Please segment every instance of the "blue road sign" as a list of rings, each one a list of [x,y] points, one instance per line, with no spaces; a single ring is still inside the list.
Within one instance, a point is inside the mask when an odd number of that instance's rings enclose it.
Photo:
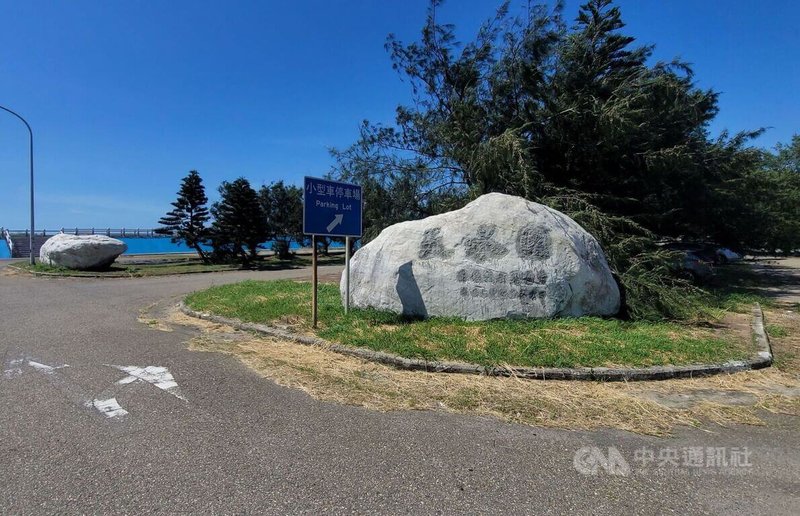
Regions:
[[[362,188],[358,185],[310,177],[305,177],[304,186],[303,232],[309,235],[351,237],[362,237]]]

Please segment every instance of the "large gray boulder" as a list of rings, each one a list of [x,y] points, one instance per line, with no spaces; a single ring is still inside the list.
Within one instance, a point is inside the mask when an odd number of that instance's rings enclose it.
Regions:
[[[610,316],[617,313],[620,306],[620,293],[598,242],[572,219],[557,211],[519,197],[494,193],[482,196],[461,209],[420,220],[404,222],[388,227],[375,239],[357,251],[351,259],[351,306],[358,308],[374,308],[416,317],[453,316],[471,320],[484,320],[502,318],[543,318],[590,315]],[[344,298],[344,274],[340,286]]]
[[[40,251],[40,260],[42,264],[73,269],[83,270],[104,269],[112,264],[116,258],[127,250],[127,245],[122,241],[102,235],[77,235],[59,234],[52,237],[45,242]]]

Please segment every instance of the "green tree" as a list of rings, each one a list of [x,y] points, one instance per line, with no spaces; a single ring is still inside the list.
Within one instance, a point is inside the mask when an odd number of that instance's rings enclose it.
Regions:
[[[739,216],[721,220],[724,199],[730,199],[759,164],[758,153],[746,145],[759,131],[709,138],[708,125],[717,113],[718,93],[697,87],[690,65],[677,61],[651,63],[653,46],[637,46],[633,38],[625,34],[620,10],[608,0],[590,0],[582,5],[571,28],[562,20],[562,7],[533,6],[521,17],[510,17],[507,2],[480,29],[473,41],[462,43],[456,39],[454,26],[438,22],[436,14],[441,1],[432,1],[419,41],[405,44],[390,35],[387,42],[393,66],[411,86],[414,103],[399,107],[392,126],[363,123],[359,140],[347,149],[334,151],[336,175],[364,184],[367,210],[375,210],[364,233],[368,238],[392,223],[458,207],[470,199],[487,192],[504,192],[548,204],[571,215],[599,238],[627,293],[632,315],[644,317],[677,316],[688,285],[671,277],[670,264],[676,258],[658,250],[655,242],[663,237],[709,239],[743,248],[759,244],[759,234],[769,226],[769,216],[756,219],[759,227],[750,232],[736,231],[735,225],[747,224]],[[735,197],[735,215],[754,211],[746,196]]]
[[[751,238],[761,238],[763,250],[775,253],[779,252],[789,253],[800,249],[800,135],[794,135],[789,144],[778,143],[774,152],[763,152],[762,157],[762,166],[749,174],[746,179],[737,185],[730,197],[748,199],[750,219],[760,220],[761,223],[743,226],[743,230],[749,234],[758,231]]]
[[[259,201],[269,227],[270,237],[273,241],[272,250],[282,259],[288,259],[292,256],[290,250],[292,241],[302,243],[305,239],[302,231],[303,211],[302,201],[303,197],[302,188],[292,185],[286,186],[282,180],[262,187],[259,192]]]
[[[442,193],[424,191],[430,184],[425,167],[408,166],[400,160],[396,160],[397,168],[390,170],[373,167],[378,162],[388,163],[389,158],[382,160],[374,155],[359,155],[363,150],[355,146],[345,151],[332,151],[338,165],[335,172],[339,179],[362,185],[363,219],[363,242],[369,242],[388,226],[406,220],[418,219],[444,211],[449,207],[456,207],[458,203],[446,203]],[[367,152],[380,152],[375,149],[371,149]]]
[[[231,182],[223,182],[219,188],[220,200],[212,206],[211,210],[214,220],[211,230],[211,240],[216,260],[238,260],[245,264],[249,264],[256,259],[259,246],[269,238],[270,233],[266,218],[261,208],[258,194],[251,186],[247,179],[241,177]]]
[[[765,158],[767,168],[774,170],[781,170],[800,174],[800,134],[794,134],[790,143],[786,144],[778,143],[774,153],[768,153]]]
[[[202,180],[197,171],[193,170],[182,180],[176,201],[172,202],[173,209],[158,221],[161,227],[156,230],[159,234],[170,235],[173,243],[184,243],[195,250],[205,264],[209,261],[206,253],[202,246],[208,242],[208,229],[206,225],[210,217],[207,205],[208,200]]]

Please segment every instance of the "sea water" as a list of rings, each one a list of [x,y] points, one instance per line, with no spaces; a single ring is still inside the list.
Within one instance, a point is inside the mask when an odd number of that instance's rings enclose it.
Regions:
[[[124,255],[158,254],[179,253],[192,253],[196,251],[182,243],[177,244],[172,242],[170,238],[166,237],[126,237],[118,239],[128,244],[128,249]],[[0,240],[0,259],[7,259],[11,257],[6,240]],[[271,251],[272,241],[269,241],[262,244],[263,248]],[[301,246],[295,242],[292,242],[289,247],[294,250],[299,249]],[[330,246],[333,248],[343,247],[338,243],[334,243]],[[210,247],[204,246],[204,249],[211,251]]]
[[[196,251],[183,243],[173,243],[169,237],[126,237],[118,239],[127,244],[128,250],[123,254],[128,255],[155,254],[180,253],[192,253]],[[273,241],[268,241],[260,245],[265,249],[271,250]],[[291,242],[290,249],[296,250],[302,247],[295,242]],[[203,246],[204,250],[211,251],[211,246]]]

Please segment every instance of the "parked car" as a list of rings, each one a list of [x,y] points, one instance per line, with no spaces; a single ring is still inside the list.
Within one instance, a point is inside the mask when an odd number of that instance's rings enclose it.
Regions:
[[[670,250],[681,254],[682,256],[679,262],[675,263],[675,270],[679,275],[699,284],[709,281],[714,276],[714,264],[716,260],[716,248],[703,245],[691,244],[680,242],[671,242],[662,244],[663,249]]]
[[[713,262],[710,261],[692,252],[686,252],[682,259],[679,272],[686,277],[695,283],[704,283],[710,280],[714,274]]]
[[[723,264],[734,262],[741,260],[742,256],[728,248],[722,247],[716,250],[716,263]]]

